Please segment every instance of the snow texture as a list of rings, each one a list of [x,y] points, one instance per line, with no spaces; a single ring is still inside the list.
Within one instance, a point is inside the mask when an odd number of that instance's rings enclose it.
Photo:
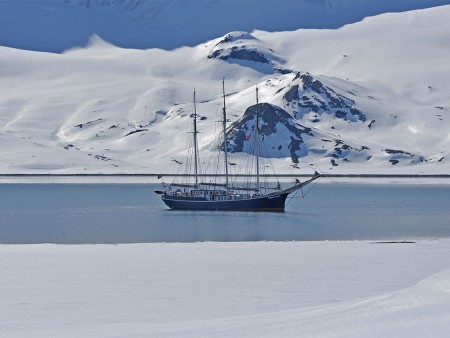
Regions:
[[[0,295],[1,335],[7,337],[108,337],[112,336],[143,337],[256,337],[447,337],[450,330],[450,256],[448,240],[391,243],[361,241],[335,242],[276,242],[98,245],[0,245],[0,268],[2,272]]]

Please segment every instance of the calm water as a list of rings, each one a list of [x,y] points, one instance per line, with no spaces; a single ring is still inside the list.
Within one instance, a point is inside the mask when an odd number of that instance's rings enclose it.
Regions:
[[[141,242],[242,241],[267,240],[347,240],[360,239],[401,240],[427,238],[450,237],[450,186],[404,185],[318,184],[305,198],[293,198],[283,213],[231,212],[192,212],[167,210],[158,196],[152,192],[158,185],[148,184],[17,184],[0,184],[0,243],[118,243]]]

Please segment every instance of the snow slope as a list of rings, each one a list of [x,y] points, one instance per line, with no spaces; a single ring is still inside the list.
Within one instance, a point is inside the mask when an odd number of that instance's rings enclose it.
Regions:
[[[151,336],[166,337],[252,337],[256,336],[271,337],[447,337],[450,329],[450,256],[448,239],[410,243],[373,243],[366,241],[328,242],[275,242],[97,245],[0,245],[0,268],[2,272],[0,283],[0,328],[3,336],[12,337],[55,337],[105,337],[112,336],[145,337]]]
[[[221,110],[221,78],[226,77],[227,104],[229,108],[229,135],[239,134],[239,122],[248,108],[255,104],[255,85],[259,87],[259,100],[289,115],[270,134],[274,139],[266,156],[274,157],[273,163],[281,173],[310,173],[310,163],[315,164],[320,171],[335,173],[446,173],[449,167],[450,123],[448,40],[450,5],[395,14],[384,14],[336,29],[303,29],[287,32],[233,32],[193,47],[182,47],[171,50],[152,49],[140,50],[118,48],[94,35],[84,48],[73,48],[61,54],[47,53],[0,47],[0,173],[144,173],[177,172],[183,159],[192,108],[192,91],[196,87],[201,134],[200,146],[204,151],[221,142],[216,132]],[[299,138],[301,130],[311,130],[310,135]],[[292,153],[291,141],[301,145]]]

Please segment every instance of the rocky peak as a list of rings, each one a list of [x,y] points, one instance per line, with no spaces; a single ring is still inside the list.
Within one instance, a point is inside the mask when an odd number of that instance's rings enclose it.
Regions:
[[[260,41],[250,34],[246,32],[231,32],[222,37],[214,44],[207,57],[210,59],[216,59],[233,63],[237,63],[243,66],[250,67],[262,72],[285,72],[285,70],[279,65],[285,62],[271,49],[264,46]]]
[[[260,155],[264,157],[291,157],[293,162],[297,164],[299,156],[306,155],[307,149],[302,147],[304,135],[313,136],[311,129],[295,123],[289,113],[277,106],[266,103],[262,103],[248,107],[241,118],[233,123],[228,130],[227,134],[228,144],[228,150],[231,152],[243,152],[253,154],[254,150],[255,132],[255,117],[257,112],[259,118],[260,142],[262,143]]]
[[[316,113],[315,118],[312,122],[320,122],[320,115],[325,113],[334,115],[338,118],[353,122],[360,121],[365,122],[367,118],[355,105],[355,101],[343,95],[338,93],[330,87],[324,84],[309,73],[297,72],[290,85],[286,90],[282,98],[286,108],[291,111],[294,117],[298,119],[302,118],[304,114],[312,113]]]

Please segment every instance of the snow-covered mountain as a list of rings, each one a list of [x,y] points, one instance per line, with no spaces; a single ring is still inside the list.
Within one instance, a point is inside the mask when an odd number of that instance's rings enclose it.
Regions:
[[[281,32],[259,31],[231,31],[198,45],[167,50],[153,48],[142,50],[117,47],[94,35],[85,47],[72,48],[60,54],[0,47],[0,121],[1,173],[153,173],[178,171],[183,158],[193,110],[193,89],[196,88],[200,135],[200,147],[202,151],[223,147],[217,129],[223,103],[221,81],[224,76],[228,111],[228,144],[231,155],[239,157],[242,152],[249,152],[249,131],[254,128],[255,90],[258,86],[264,148],[262,157],[269,157],[280,172],[310,173],[311,164],[326,172],[345,173],[447,173],[450,165],[448,151],[450,144],[449,53],[450,5],[400,13],[381,14],[340,28],[326,29],[303,29]],[[170,1],[156,2],[151,12],[148,1],[65,1],[58,4],[70,11],[110,11],[129,20],[160,20],[163,11],[174,4]],[[337,1],[320,2],[330,10]],[[320,6],[319,2],[311,1],[309,6]]]

